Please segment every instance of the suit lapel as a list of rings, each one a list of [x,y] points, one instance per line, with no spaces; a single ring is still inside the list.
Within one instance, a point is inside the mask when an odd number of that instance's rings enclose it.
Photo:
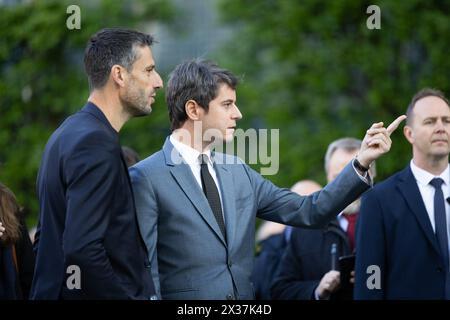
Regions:
[[[233,178],[231,172],[226,168],[224,164],[215,164],[214,165],[221,191],[224,213],[228,245],[231,249],[235,231],[236,223],[236,201],[234,192],[233,183]]]
[[[427,212],[421,195],[414,177],[409,166],[402,172],[399,178],[399,183],[398,181],[397,187],[407,203],[413,213],[416,217],[420,226],[424,233],[426,237],[430,242],[435,250],[439,253],[440,252],[436,238]]]
[[[211,209],[203,192],[194,177],[189,166],[185,163],[181,161],[180,155],[176,152],[172,152],[174,148],[169,139],[167,139],[163,147],[163,151],[166,159],[166,164],[172,167],[170,171],[175,180],[185,194],[201,216],[217,235],[226,247],[226,243]]]

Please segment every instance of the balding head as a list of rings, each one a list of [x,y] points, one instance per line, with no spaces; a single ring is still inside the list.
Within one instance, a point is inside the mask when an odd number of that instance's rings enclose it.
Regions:
[[[323,187],[316,182],[312,180],[301,180],[293,185],[290,190],[300,195],[308,195],[313,193],[321,189]]]

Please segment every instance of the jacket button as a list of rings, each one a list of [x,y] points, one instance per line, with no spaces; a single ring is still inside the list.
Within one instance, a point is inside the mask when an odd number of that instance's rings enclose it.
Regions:
[[[151,266],[152,265],[148,262],[144,262],[145,269],[146,268],[150,268]]]
[[[443,268],[442,267],[438,267],[437,270],[440,274],[441,273],[443,272]]]
[[[229,294],[226,296],[227,300],[234,300],[234,298],[232,294]]]
[[[231,268],[232,266],[232,261],[230,261],[232,260],[228,261],[228,267]]]

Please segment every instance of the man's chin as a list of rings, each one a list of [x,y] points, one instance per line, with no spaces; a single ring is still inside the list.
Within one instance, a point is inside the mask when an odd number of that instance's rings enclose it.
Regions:
[[[440,148],[439,150],[435,150],[433,153],[433,157],[437,160],[445,158],[448,158],[450,151],[448,148]]]
[[[230,136],[226,136],[224,140],[223,138],[223,142],[228,143],[232,142],[234,138],[234,136],[232,135]]]
[[[150,106],[148,106],[144,108],[137,108],[133,109],[133,117],[141,117],[146,116],[152,113],[152,107]]]
[[[222,140],[224,141],[222,142],[228,143],[232,142],[234,138],[235,134],[235,130],[226,130],[229,132],[226,132],[223,136]]]

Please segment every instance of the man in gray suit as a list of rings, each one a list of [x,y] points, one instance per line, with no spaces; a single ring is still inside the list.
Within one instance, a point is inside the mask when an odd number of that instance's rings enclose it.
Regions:
[[[253,267],[255,217],[286,224],[305,227],[321,227],[333,219],[338,213],[370,187],[370,178],[366,172],[372,162],[391,147],[390,134],[405,117],[400,117],[387,129],[380,123],[375,124],[368,130],[358,155],[333,182],[320,191],[308,197],[303,197],[286,189],[278,188],[249,167],[236,157],[212,151],[212,143],[232,141],[236,123],[242,116],[236,104],[236,92],[237,80],[234,75],[210,62],[194,60],[183,63],[172,72],[167,87],[166,95],[172,132],[161,150],[131,168],[130,172],[137,208],[139,225],[149,253],[155,286],[163,299],[254,299],[254,291],[250,278]]]

